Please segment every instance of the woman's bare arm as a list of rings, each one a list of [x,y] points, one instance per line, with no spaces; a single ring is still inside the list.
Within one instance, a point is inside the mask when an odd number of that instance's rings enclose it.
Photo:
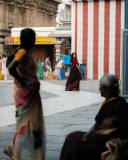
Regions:
[[[23,87],[25,85],[25,81],[22,77],[22,75],[21,77],[17,71],[17,68],[20,63],[20,61],[24,58],[25,52],[25,50],[21,49],[16,53],[15,57],[9,65],[8,68],[10,75],[12,75],[18,82],[19,80],[19,82]]]

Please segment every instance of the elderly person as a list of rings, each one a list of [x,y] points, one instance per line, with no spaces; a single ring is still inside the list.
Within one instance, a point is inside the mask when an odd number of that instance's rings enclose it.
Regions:
[[[113,75],[106,75],[101,78],[100,83],[100,89],[101,97],[102,95],[105,99],[101,107],[101,108],[95,118],[95,123],[90,131],[86,133],[84,132],[79,131],[72,133],[67,136],[63,146],[62,151],[60,156],[60,160],[101,160],[101,154],[107,150],[105,143],[114,138],[126,139],[128,136],[128,106],[124,98],[120,97],[119,94],[120,90],[119,89],[119,83],[117,77]]]

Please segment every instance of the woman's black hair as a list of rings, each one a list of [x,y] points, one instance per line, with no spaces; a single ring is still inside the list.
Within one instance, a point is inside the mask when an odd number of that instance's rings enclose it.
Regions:
[[[74,51],[71,55],[71,63],[74,57],[73,56],[75,53],[77,59],[77,55]]]
[[[34,30],[30,28],[26,28],[22,30],[20,36],[20,43],[21,41],[20,47],[24,48],[28,50],[32,48],[33,46],[34,48],[35,43],[36,35]]]

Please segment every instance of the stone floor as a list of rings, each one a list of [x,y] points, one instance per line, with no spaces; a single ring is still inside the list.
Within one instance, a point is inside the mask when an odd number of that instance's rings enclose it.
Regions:
[[[64,81],[62,82],[58,81],[58,83],[55,81],[44,81],[42,82],[41,83],[41,95],[43,104],[45,119],[46,128],[47,146],[47,160],[59,160],[59,155],[65,138],[68,133],[78,130],[87,131],[94,123],[94,118],[99,109],[100,104],[103,99],[102,99],[98,93],[97,89],[97,82],[94,82],[95,84],[92,85],[93,82],[87,82],[89,83],[85,85],[89,87],[87,88],[93,88],[88,93],[84,88],[82,91],[78,92],[65,92],[64,89]],[[9,99],[8,102],[4,99],[3,101],[1,97],[0,104],[0,151],[2,151],[5,146],[9,143],[13,136],[15,132],[15,128],[14,109],[15,111],[14,103],[11,99],[12,89],[11,91],[12,83],[13,82],[3,83],[4,82],[0,83],[0,97],[8,95],[10,98],[11,105],[9,105]],[[0,160],[6,160],[6,158],[0,152]],[[97,92],[92,92],[92,90],[94,90]],[[8,113],[6,116],[6,112]],[[27,160],[29,159],[25,159],[23,160]]]
[[[94,118],[99,108],[99,104],[95,104],[89,106],[83,107],[69,111],[67,111],[60,113],[55,114],[48,116],[45,117],[46,128],[47,144],[47,160],[59,160],[59,155],[65,138],[68,133],[69,135],[69,133],[77,130],[86,131],[94,124]],[[15,125],[9,125],[11,126],[1,127],[0,130],[0,150],[2,151],[5,146],[9,143],[13,136],[15,132]],[[4,156],[2,155],[0,155],[0,160],[5,160]]]

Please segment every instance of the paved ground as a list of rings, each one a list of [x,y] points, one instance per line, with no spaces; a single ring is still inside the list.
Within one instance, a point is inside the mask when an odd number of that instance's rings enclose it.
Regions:
[[[80,84],[80,89],[81,91],[85,91],[95,93],[99,93],[99,88],[98,90],[99,86],[99,81],[97,80],[93,81],[95,80],[84,80],[86,81],[81,81]],[[55,84],[53,83],[63,86],[65,86],[66,82],[66,80],[59,80],[61,81],[55,80],[48,80],[46,81],[51,83]]]
[[[13,93],[13,87],[12,82],[8,81],[8,83],[6,82],[7,83],[1,82],[0,83],[0,107],[8,105],[13,105],[14,104],[13,95],[12,97]],[[49,92],[43,91],[41,89],[40,93],[41,91],[41,96],[43,99],[52,98],[50,97],[55,97],[56,95]]]
[[[71,132],[73,131],[80,130],[87,131],[94,123],[94,118],[99,109],[100,103],[102,100],[98,93],[98,82],[96,81],[86,81],[81,83],[81,90],[83,91],[77,92],[66,92],[64,91],[64,87],[65,81],[46,81],[41,83],[41,95],[43,103],[44,112],[46,125],[47,143],[47,160],[58,160],[61,148],[66,135]],[[12,84],[10,81],[5,83],[0,82],[0,138],[0,150],[2,150],[10,141],[14,134],[15,130],[15,119],[13,118],[14,114],[14,104],[12,96]],[[0,160],[5,160],[5,159],[1,153],[0,158]],[[9,111],[8,115],[4,115],[7,110]],[[11,114],[10,109],[10,107],[13,111]],[[6,120],[8,117],[8,121]],[[85,91],[90,91],[88,92]]]

